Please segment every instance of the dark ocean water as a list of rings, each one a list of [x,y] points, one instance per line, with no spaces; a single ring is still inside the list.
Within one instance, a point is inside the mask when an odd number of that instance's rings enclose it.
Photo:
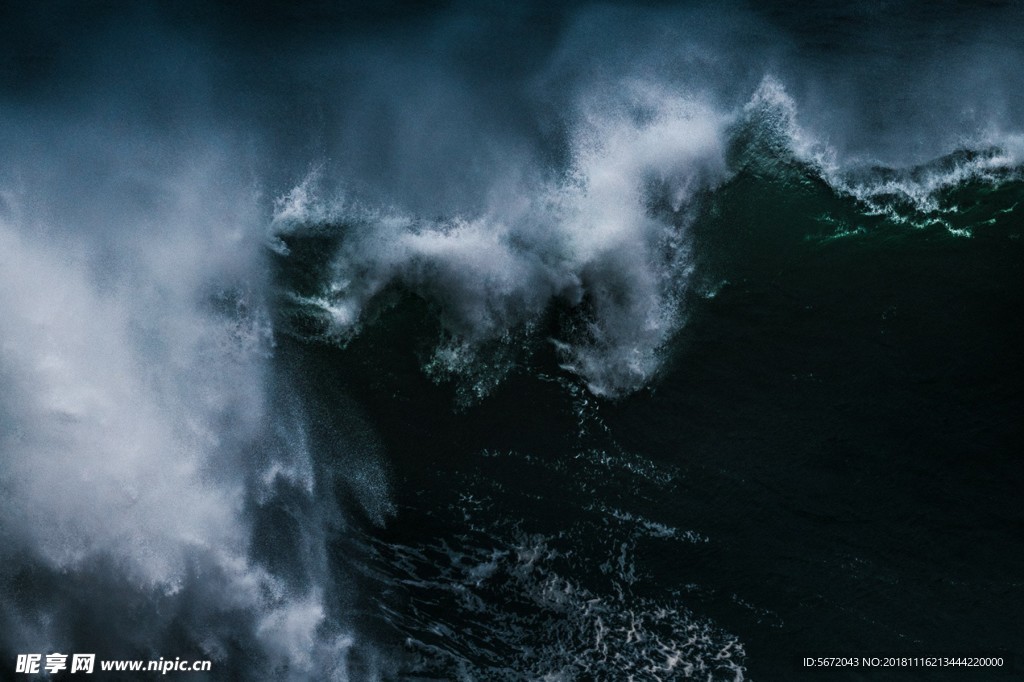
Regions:
[[[999,180],[958,183],[935,196],[938,206],[959,207],[947,225],[937,211],[885,214],[838,193],[807,166],[745,167],[703,201],[692,231],[698,246],[684,328],[665,348],[665,367],[644,389],[610,402],[591,396],[544,345],[511,340],[525,356],[489,396],[464,404],[462,378],[439,383],[423,373],[439,337],[438,312],[413,291],[396,291],[387,311],[343,349],[298,343],[306,373],[355,390],[389,453],[398,522],[341,544],[340,555],[361,555],[367,628],[414,651],[407,668],[429,679],[470,678],[641,679],[731,679],[823,679],[796,665],[802,655],[1014,651],[1020,644],[1020,442],[1021,222],[1012,212],[1024,193],[1015,169]],[[964,670],[835,674],[827,679],[959,679]],[[309,273],[306,260],[282,261],[285,273]],[[554,312],[540,334],[558,333]],[[956,165],[972,155],[960,154],[935,165]],[[306,317],[291,317],[307,339]],[[886,197],[886,207],[900,207],[901,196]],[[317,238],[309,255],[326,248]]]
[[[175,674],[209,680],[982,680],[1024,677],[1024,466],[1021,461],[1024,216],[1024,14],[1017,3],[866,3],[855,6],[777,2],[764,5],[386,5],[262,3],[244,10],[227,5],[15,5],[0,11],[0,465],[0,677],[11,680],[18,653],[93,652],[100,659],[212,659],[212,672]],[[1003,669],[803,669],[803,657],[818,656],[1004,656]]]

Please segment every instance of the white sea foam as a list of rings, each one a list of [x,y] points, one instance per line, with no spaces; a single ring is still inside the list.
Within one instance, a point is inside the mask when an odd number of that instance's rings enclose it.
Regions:
[[[331,284],[312,302],[330,315],[337,335],[356,333],[368,302],[390,283],[400,283],[440,305],[447,329],[468,344],[494,339],[540,316],[554,299],[584,310],[578,329],[556,343],[566,367],[580,375],[595,394],[613,395],[634,390],[648,381],[659,366],[659,352],[680,323],[680,297],[688,282],[687,210],[698,193],[714,186],[725,176],[723,132],[727,119],[697,100],[676,96],[648,84],[633,85],[626,105],[593,102],[574,132],[571,171],[560,181],[501,187],[485,214],[439,221],[420,220],[396,211],[374,210],[326,198],[310,201],[310,177],[279,201],[274,225],[279,235],[330,222],[345,226]],[[665,216],[653,214],[651,192],[667,198],[670,208]]]
[[[905,167],[891,168],[860,158],[842,158],[827,140],[801,125],[797,105],[780,80],[770,75],[765,77],[743,110],[741,118],[760,140],[755,153],[776,158],[758,159],[763,164],[791,158],[805,164],[814,171],[839,195],[850,197],[859,203],[867,215],[884,216],[893,222],[920,227],[939,223],[956,236],[970,236],[970,229],[955,228],[945,217],[959,212],[962,207],[944,202],[944,194],[965,183],[976,182],[994,186],[1006,181],[1021,179],[1024,144],[1020,135],[994,129],[961,140],[960,149],[929,163]]]
[[[501,680],[539,679],[544,680],[612,679],[623,674],[649,680],[698,679],[745,680],[745,647],[741,641],[712,622],[692,614],[678,594],[660,601],[643,595],[635,587],[644,576],[634,542],[609,542],[607,561],[599,567],[608,582],[605,589],[596,590],[575,579],[575,553],[559,550],[560,539],[519,533],[505,538],[502,528],[490,534],[463,536],[456,545],[412,546],[377,543],[378,558],[403,580],[431,598],[414,601],[405,613],[391,613],[392,625],[406,633],[406,648],[419,654],[411,673],[444,674],[462,670],[461,679],[476,679],[480,673]],[[529,616],[503,607],[509,603],[528,607]],[[436,605],[450,604],[443,612]]]
[[[954,205],[945,206],[941,203],[942,193],[968,182],[979,182],[992,185],[1020,176],[1020,159],[1011,148],[996,146],[975,154],[970,154],[946,164],[931,164],[910,169],[900,169],[891,173],[864,176],[839,173],[832,173],[829,178],[834,188],[854,197],[874,213],[885,215],[898,222],[907,222],[911,216],[906,215],[906,208],[921,215],[958,212],[959,208]]]
[[[270,424],[285,419],[270,407],[266,379],[273,340],[263,303],[259,247],[252,228],[261,222],[256,198],[243,189],[229,200],[204,172],[224,172],[218,167],[166,176],[160,186],[169,211],[141,213],[98,197],[92,208],[112,223],[107,231],[93,232],[90,225],[53,227],[30,214],[16,192],[8,192],[0,225],[0,368],[4,389],[0,402],[0,518],[0,552],[8,572],[30,564],[64,575],[66,594],[39,597],[32,609],[2,611],[6,642],[27,651],[95,650],[100,641],[73,641],[65,627],[77,617],[74,610],[97,615],[97,627],[118,632],[119,605],[128,593],[158,600],[186,600],[185,608],[153,614],[135,632],[124,632],[117,644],[152,651],[176,627],[186,627],[206,656],[223,665],[234,645],[249,640],[269,679],[344,679],[344,656],[352,641],[339,628],[326,626],[324,520],[317,519],[311,453],[293,443],[253,455]],[[288,581],[252,558],[249,505],[267,500],[282,481],[301,485],[313,510],[303,527],[310,556],[295,558],[313,578],[305,587]],[[97,587],[92,581],[108,579],[100,565],[118,576],[121,597]],[[295,415],[294,433],[301,434],[301,415]],[[249,489],[252,480],[262,481],[262,492]]]
[[[1019,165],[1020,139],[1003,133],[986,136],[988,149],[954,161],[910,169],[858,172],[862,159],[843,159],[825,138],[801,124],[797,104],[778,76],[766,75],[745,104],[734,111],[718,111],[697,97],[645,81],[625,82],[614,95],[582,97],[574,110],[568,170],[556,181],[537,179],[539,174],[521,173],[495,180],[487,210],[473,216],[425,219],[391,208],[372,207],[319,191],[323,169],[318,167],[277,203],[271,238],[273,247],[284,255],[283,235],[314,231],[341,235],[330,281],[318,294],[299,301],[320,310],[331,322],[331,333],[343,339],[358,333],[372,298],[396,282],[437,305],[450,338],[442,343],[425,368],[432,374],[463,376],[473,385],[466,392],[478,398],[495,386],[510,363],[496,362],[481,376],[480,343],[495,341],[515,342],[514,331],[536,321],[554,300],[574,310],[574,323],[553,341],[565,368],[580,376],[593,393],[613,397],[644,386],[660,368],[663,349],[683,320],[682,297],[688,286],[692,267],[689,225],[695,200],[727,179],[726,147],[744,139],[739,165],[774,174],[781,164],[800,164],[816,173],[838,193],[853,198],[869,212],[916,224],[957,208],[940,206],[940,193],[972,179],[994,184]]]
[[[345,229],[330,284],[306,301],[334,321],[334,334],[357,334],[371,300],[392,282],[406,285],[440,308],[448,334],[427,363],[435,372],[474,373],[490,359],[482,350],[488,343],[511,344],[555,300],[574,310],[574,322],[554,341],[564,364],[598,394],[618,395],[643,385],[658,370],[664,345],[683,321],[679,298],[689,285],[692,244],[687,231],[692,205],[728,175],[724,151],[731,124],[749,118],[782,141],[782,151],[820,168],[826,181],[871,209],[897,218],[946,211],[937,196],[958,183],[978,178],[998,182],[1024,158],[1019,134],[994,129],[963,145],[995,152],[920,171],[857,175],[850,159],[838,161],[826,135],[800,126],[797,106],[779,78],[766,78],[746,106],[727,112],[707,102],[735,101],[733,87],[762,66],[776,31],[744,13],[636,11],[599,7],[570,19],[550,73],[529,64],[507,79],[489,73],[495,54],[477,44],[498,34],[478,17],[438,16],[417,24],[426,30],[341,41],[333,30],[278,44],[289,49],[251,49],[244,35],[257,36],[261,46],[273,45],[274,31],[242,31],[212,48],[202,43],[221,29],[173,13],[87,13],[45,29],[75,50],[45,49],[46,59],[8,59],[11,73],[4,76],[0,144],[0,578],[23,571],[60,577],[54,597],[9,589],[0,605],[0,642],[19,651],[66,650],[71,618],[87,618],[117,646],[152,651],[172,629],[184,628],[212,657],[226,662],[239,645],[267,662],[268,678],[340,677],[352,639],[334,624],[325,550],[331,483],[318,466],[302,401],[267,390],[273,350],[256,236],[266,221],[239,170],[255,154],[267,166],[306,164],[305,154],[352,157],[353,183],[389,185],[380,194],[409,195],[420,210],[432,195],[488,194],[479,211],[449,217],[335,201],[318,189],[317,170],[278,203],[270,246],[285,257],[288,231]],[[282,576],[256,559],[251,510],[294,490],[297,502],[288,509],[302,538],[294,557],[306,582]],[[503,571],[530,594],[560,604],[573,574],[497,555],[491,546],[478,559],[469,581],[478,584]],[[943,82],[938,101],[982,109],[978,122],[1005,102],[1007,126],[1020,119],[1016,79],[977,79],[971,70]],[[587,659],[615,632],[625,652],[636,642],[635,600],[612,603],[611,615],[594,614],[588,598],[572,602],[580,612],[577,650]],[[533,126],[569,126],[568,170],[559,180],[530,168]],[[389,513],[380,469],[346,462],[346,481],[371,518],[379,521]],[[674,476],[648,462],[592,451],[579,456],[598,470],[623,468],[662,486]],[[11,55],[32,54],[46,22],[25,22],[16,11]],[[929,73],[972,62],[946,44],[912,62]],[[808,59],[822,83],[863,81],[858,60],[834,73]],[[656,620],[700,642],[701,633],[674,619],[670,603],[659,602]],[[674,636],[657,648],[665,656],[668,678],[686,661]],[[119,606],[156,605],[146,611],[145,627],[130,632]],[[530,119],[541,107],[564,105],[584,88],[591,94],[545,122]],[[1012,72],[1013,61],[982,47],[965,55]],[[937,107],[930,97],[898,113],[915,123]],[[250,137],[212,164],[204,151]],[[485,394],[495,377],[473,375],[473,393]],[[706,99],[679,85],[703,83],[718,91]],[[534,35],[495,20],[502,37]],[[521,55],[543,62],[544,40]],[[948,128],[942,119],[921,127],[921,136]],[[728,654],[731,639],[697,650]],[[536,556],[543,542],[524,543],[523,557]],[[701,74],[693,80],[667,72],[682,67]],[[847,103],[860,97],[856,87],[836,94]],[[538,98],[527,82],[546,81]]]

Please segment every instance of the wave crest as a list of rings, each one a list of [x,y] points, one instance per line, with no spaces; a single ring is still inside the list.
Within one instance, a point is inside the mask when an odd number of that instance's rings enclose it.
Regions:
[[[696,198],[725,178],[724,133],[727,119],[699,101],[673,96],[645,84],[632,87],[627,105],[594,106],[572,135],[572,166],[557,181],[502,187],[483,215],[439,220],[422,220],[395,210],[370,209],[340,200],[311,199],[315,173],[279,201],[273,228],[277,239],[332,228],[339,239],[328,279],[315,295],[302,300],[328,317],[331,335],[341,339],[356,333],[370,301],[389,285],[400,284],[439,307],[444,328],[470,349],[542,318],[554,303],[570,310],[571,324],[562,325],[552,340],[565,368],[578,374],[595,394],[613,396],[638,389],[658,370],[662,348],[680,324],[680,298],[688,283],[690,247],[687,230]],[[460,362],[452,362],[449,368],[457,374]]]

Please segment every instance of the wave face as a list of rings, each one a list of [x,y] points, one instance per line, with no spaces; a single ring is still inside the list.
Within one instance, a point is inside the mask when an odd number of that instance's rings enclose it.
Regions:
[[[979,652],[1019,645],[1020,465],[1021,202],[1024,198],[1024,51],[1004,27],[1024,24],[1019,7],[892,4],[864,9],[779,3],[685,8],[583,4],[554,7],[260,5],[244,15],[227,6],[66,7],[58,20],[31,6],[0,9],[0,488],[0,660],[26,653],[93,652],[101,659],[211,659],[212,671],[195,679],[783,680],[795,674],[789,655],[824,651]]]
[[[708,192],[725,177],[724,118],[703,105],[639,84],[620,108],[588,114],[569,140],[570,165],[557,180],[536,186],[502,185],[488,192],[494,198],[479,216],[431,220],[316,197],[314,174],[280,200],[274,220],[279,252],[287,258],[287,240],[312,232],[334,234],[339,244],[327,277],[313,296],[296,295],[296,301],[325,313],[327,327],[323,333],[340,339],[357,332],[369,303],[390,285],[398,284],[436,303],[450,339],[437,349],[430,361],[450,373],[477,364],[476,348],[485,342],[512,338],[517,330],[537,325],[555,300],[580,313],[562,338],[554,339],[565,367],[581,376],[596,395],[613,395],[643,387],[656,369],[660,350],[678,328],[680,303],[688,275],[687,228],[697,196]],[[475,386],[481,397],[492,380]]]
[[[845,201],[864,219],[878,217],[920,228],[939,224],[955,235],[970,236],[973,227],[955,217],[969,207],[958,204],[952,193],[972,184],[985,191],[1020,184],[1022,167],[1012,140],[975,150],[963,149],[924,164],[898,169],[838,163],[836,151],[799,126],[796,104],[778,79],[767,75],[744,105],[732,111],[720,111],[645,83],[627,83],[611,101],[587,101],[568,139],[568,165],[554,181],[506,183],[488,189],[489,203],[479,215],[430,220],[324,193],[319,167],[277,201],[272,225],[273,249],[284,262],[291,257],[291,244],[311,239],[329,261],[312,282],[305,262],[290,267],[307,274],[289,294],[287,303],[306,324],[301,336],[345,345],[390,299],[385,293],[400,288],[430,303],[442,329],[441,339],[423,364],[426,373],[459,381],[462,401],[484,398],[530,349],[530,336],[547,336],[559,356],[561,369],[577,374],[596,396],[617,397],[648,385],[662,364],[666,345],[681,328],[694,263],[690,226],[715,200],[715,191],[745,171],[768,175],[764,181],[785,188],[795,174],[828,187],[822,210],[848,210]],[[553,309],[561,313],[556,324],[549,319]]]

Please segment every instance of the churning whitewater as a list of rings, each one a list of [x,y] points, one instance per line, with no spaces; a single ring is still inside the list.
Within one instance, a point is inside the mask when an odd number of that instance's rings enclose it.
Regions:
[[[465,378],[468,399],[484,397],[516,363],[498,360],[538,329],[554,304],[570,310],[569,321],[549,342],[557,348],[561,368],[579,376],[596,396],[618,396],[646,386],[658,370],[665,347],[685,319],[684,301],[693,267],[690,224],[719,186],[750,166],[784,164],[802,166],[802,173],[827,185],[837,198],[852,197],[864,213],[924,227],[939,223],[955,234],[968,234],[941,217],[961,207],[942,203],[943,192],[972,181],[994,186],[1021,179],[1016,141],[982,144],[980,151],[964,150],[922,166],[904,169],[845,167],[832,149],[800,128],[795,103],[778,79],[768,74],[745,105],[735,111],[717,112],[693,93],[680,95],[648,83],[623,83],[612,100],[582,111],[578,127],[569,134],[569,165],[552,180],[545,174],[503,182],[487,190],[488,203],[479,215],[428,219],[323,193],[319,167],[275,203],[272,250],[285,259],[290,255],[287,241],[310,235],[327,238],[334,251],[321,281],[304,291],[289,292],[303,312],[323,317],[314,336],[342,344],[358,331],[369,306],[390,286],[406,288],[435,306],[445,334],[423,368],[430,374]]]
[[[316,173],[279,201],[273,224],[277,236],[299,236],[312,230],[337,234],[339,244],[329,283],[317,296],[298,301],[321,308],[329,317],[329,333],[340,338],[357,330],[368,303],[389,285],[396,283],[437,301],[449,339],[431,358],[444,371],[473,370],[475,349],[487,341],[511,340],[517,330],[536,324],[555,299],[584,313],[566,339],[556,339],[565,368],[580,375],[596,395],[614,395],[642,387],[658,367],[658,353],[679,325],[681,292],[685,291],[689,259],[687,229],[695,200],[725,178],[724,142],[726,119],[703,105],[652,86],[632,85],[619,110],[588,115],[571,137],[571,164],[555,181],[532,176],[488,189],[489,203],[480,215],[432,220],[316,196]],[[657,216],[650,211],[653,203],[665,202]],[[287,246],[279,241],[278,251],[287,257]]]
[[[97,7],[17,3],[0,10],[0,663],[4,680],[33,655],[94,654],[97,661],[209,660],[193,680],[815,680],[793,662],[814,654],[1020,652],[1020,423],[1021,203],[1024,199],[1024,51],[1006,27],[1024,27],[1020,8],[939,3],[927,14],[903,1],[868,7],[590,5],[498,7],[266,3],[249,8],[170,3]]]

